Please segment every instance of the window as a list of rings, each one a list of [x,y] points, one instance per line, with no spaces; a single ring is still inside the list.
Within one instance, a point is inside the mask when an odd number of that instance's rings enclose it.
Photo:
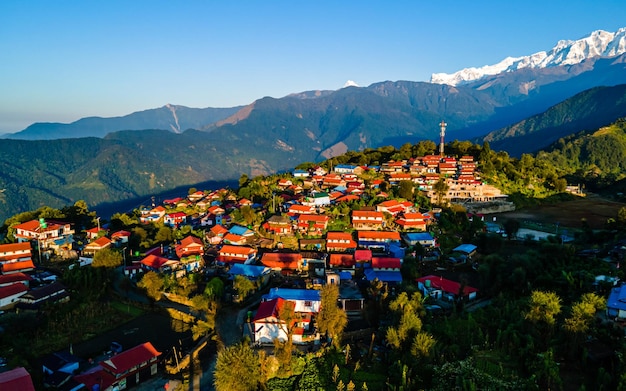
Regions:
[[[312,301],[306,300],[304,303],[305,306],[307,307],[311,307],[312,305]]]

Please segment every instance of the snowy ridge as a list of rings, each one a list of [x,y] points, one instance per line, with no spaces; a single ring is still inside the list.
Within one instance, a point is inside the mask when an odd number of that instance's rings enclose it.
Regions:
[[[478,68],[467,68],[452,74],[436,73],[431,76],[431,83],[455,85],[462,85],[482,78],[486,76],[528,68],[543,68],[567,65],[572,65],[580,63],[586,59],[594,57],[611,57],[626,53],[626,26],[613,33],[601,30],[595,31],[588,36],[575,41],[567,40],[561,40],[548,52],[543,51],[527,56],[514,58],[508,57],[494,65],[488,65]]]

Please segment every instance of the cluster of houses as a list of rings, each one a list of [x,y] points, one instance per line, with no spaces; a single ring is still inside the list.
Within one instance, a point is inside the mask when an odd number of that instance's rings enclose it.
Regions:
[[[41,361],[42,369],[44,376],[44,387],[52,389],[61,389],[69,391],[90,390],[94,391],[107,390],[124,390],[145,381],[158,373],[160,367],[162,354],[149,342],[147,342],[123,351],[118,343],[119,349],[109,352],[97,362],[83,360],[76,356],[70,351],[55,352],[44,357]],[[24,367],[19,367],[0,373],[0,389],[4,391],[34,391],[35,389],[31,375]]]
[[[15,309],[36,309],[44,304],[52,302],[63,302],[69,300],[69,295],[64,285],[56,280],[56,275],[48,272],[37,272],[33,262],[30,242],[19,242],[10,244],[0,244],[0,310]]]

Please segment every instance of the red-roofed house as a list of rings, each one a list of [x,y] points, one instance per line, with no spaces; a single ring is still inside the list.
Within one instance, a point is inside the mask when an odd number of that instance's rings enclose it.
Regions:
[[[194,203],[195,203],[201,200],[205,197],[205,195],[203,191],[198,190],[198,191],[188,195],[187,198],[190,201]]]
[[[395,241],[400,241],[401,237],[399,232],[395,231],[358,231],[358,239],[359,243],[365,241],[369,241],[385,243],[389,243]]]
[[[35,391],[31,376],[28,372],[24,367],[19,367],[0,373],[0,390],[5,391]]]
[[[31,244],[28,242],[20,242],[22,243],[0,244],[0,264],[5,262],[16,261],[31,260]]]
[[[8,309],[14,307],[19,301],[19,297],[27,293],[29,288],[24,284],[20,282],[15,282],[15,283],[8,285],[0,287],[0,310]]]
[[[98,227],[94,227],[85,231],[86,237],[90,240],[96,239],[101,231],[106,232],[106,231]]]
[[[289,207],[288,212],[288,213],[296,215],[297,214],[314,214],[316,213],[315,208],[313,205],[308,205],[294,204]]]
[[[29,275],[19,272],[18,273],[8,274],[0,274],[0,287],[10,285],[17,282],[23,283],[24,285],[28,287],[30,282],[34,279]]]
[[[357,201],[361,198],[357,195],[353,194],[349,194],[340,197],[335,200],[336,203],[349,202],[353,201]]]
[[[245,245],[247,242],[247,238],[241,235],[236,234],[228,232],[223,238],[223,242],[226,244],[237,245]]]
[[[245,246],[227,245],[223,245],[218,253],[217,261],[225,263],[249,263],[253,261],[257,254],[256,250],[250,247]]]
[[[388,180],[390,184],[395,185],[399,184],[402,181],[413,181],[414,178],[412,177],[411,173],[393,173],[388,176]]]
[[[163,202],[164,205],[168,206],[173,208],[174,207],[181,201],[184,199],[181,197],[176,197],[172,199],[165,199]]]
[[[254,329],[254,342],[261,344],[271,344],[276,339],[283,341],[287,341],[287,327],[286,322],[280,319],[280,314],[282,307],[288,303],[293,303],[294,309],[298,309],[300,300],[287,300],[280,297],[262,301],[253,319]],[[312,317],[310,312],[297,312],[298,318],[292,321],[293,330],[292,341],[297,344],[310,341],[305,334],[309,331]],[[312,337],[309,333],[308,337]]]
[[[328,216],[324,215],[302,214],[297,219],[297,226],[299,231],[305,233],[316,235],[321,235],[323,231],[327,229],[328,223],[330,219]]]
[[[282,270],[289,270],[294,271],[303,269],[303,256],[299,253],[278,253],[271,252],[267,253],[264,253],[261,258],[261,263],[265,266],[272,268],[276,268]]]
[[[453,301],[460,297],[469,300],[475,299],[478,291],[479,290],[468,285],[464,285],[461,293],[461,284],[458,282],[449,280],[439,276],[430,275],[428,276],[422,277],[416,280],[418,284],[418,288],[423,292],[424,297],[431,296],[437,299],[443,298],[448,300]]]
[[[128,243],[131,233],[128,231],[121,230],[116,232],[111,235],[111,239],[117,244],[123,244]]]
[[[158,363],[161,352],[157,351],[149,341],[143,344],[117,354],[106,360],[100,362],[99,366],[85,373],[75,376],[74,380],[85,385],[89,390],[98,389],[102,390],[125,389],[137,385],[158,373]]]
[[[329,260],[329,264],[334,267],[339,267],[343,268],[345,267],[349,268],[353,268],[355,264],[355,257],[351,254],[341,254],[334,253],[330,255]]]
[[[285,216],[277,215],[273,215],[275,216],[271,216],[263,226],[269,232],[280,235],[290,235],[292,232],[292,226],[289,217]]]
[[[238,203],[239,207],[246,206],[252,206],[253,204],[253,202],[252,201],[245,198],[243,198],[238,201]]]
[[[413,230],[426,231],[428,225],[430,221],[430,216],[423,214],[419,212],[413,213],[404,213],[397,219],[394,221],[404,230]]]
[[[286,323],[280,320],[279,317],[280,310],[284,304],[285,300],[281,298],[277,298],[275,299],[261,302],[257,311],[253,319],[254,328],[253,341],[260,344],[267,343],[265,344],[273,343],[274,340],[287,341]]]
[[[440,162],[438,168],[439,172],[441,175],[450,176],[455,174],[457,170],[457,166],[456,163]]]
[[[394,216],[398,215],[400,213],[405,213],[411,210],[413,204],[409,201],[400,202],[397,200],[394,199],[390,200],[384,201],[377,205],[376,206],[376,210],[382,212],[386,212]]]
[[[179,262],[174,260],[170,260],[153,254],[150,254],[140,261],[141,264],[144,268],[152,271],[161,272],[167,271],[173,269],[175,269]]]
[[[372,251],[368,249],[359,249],[354,252],[354,256],[355,262],[362,264],[363,263],[371,263],[372,257]]]
[[[172,212],[174,213],[169,213],[164,216],[163,223],[171,227],[177,227],[186,222],[187,218],[187,217],[186,213],[182,212]]]
[[[357,245],[353,239],[351,233],[347,232],[328,232],[326,236],[326,247],[327,251],[346,251],[356,249]]]
[[[191,235],[190,235],[182,239],[180,243],[175,246],[175,251],[179,259],[190,256],[200,256],[204,255],[204,245],[201,239]]]
[[[0,265],[0,271],[3,274],[21,273],[31,271],[35,269],[35,266],[32,260],[28,260],[5,262]]]
[[[105,236],[99,237],[101,238],[96,239],[89,243],[84,247],[83,252],[85,254],[95,254],[96,252],[109,247],[112,245],[112,241],[108,238]]]
[[[140,222],[145,223],[156,222],[160,220],[166,213],[166,208],[161,205],[160,205],[141,213],[143,214],[140,217]]]
[[[383,212],[375,211],[369,211],[353,210],[352,213],[352,225],[355,229],[360,230],[375,230],[383,228],[384,221],[384,217]]]
[[[40,219],[41,220],[33,220],[14,226],[16,231],[15,236],[19,242],[33,241],[37,241],[41,248],[51,248],[56,250],[65,245],[69,246],[73,241],[74,230],[72,230],[69,223],[58,222]]]
[[[206,235],[207,240],[210,244],[215,245],[222,243],[224,236],[230,231],[223,226],[218,224],[213,226]]]
[[[401,266],[401,259],[393,257],[372,257],[371,262],[372,269],[377,270],[399,271]]]

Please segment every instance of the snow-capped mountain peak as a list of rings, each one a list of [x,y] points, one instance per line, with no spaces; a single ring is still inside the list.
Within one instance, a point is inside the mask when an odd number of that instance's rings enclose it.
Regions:
[[[462,85],[488,76],[525,68],[543,68],[567,65],[572,65],[580,63],[586,59],[594,57],[613,57],[626,52],[626,26],[613,33],[600,30],[594,31],[588,36],[575,41],[569,40],[561,40],[548,52],[542,51],[528,56],[518,57],[508,57],[496,64],[475,68],[467,68],[451,74],[441,73],[436,73],[431,76],[431,83],[455,85]]]

